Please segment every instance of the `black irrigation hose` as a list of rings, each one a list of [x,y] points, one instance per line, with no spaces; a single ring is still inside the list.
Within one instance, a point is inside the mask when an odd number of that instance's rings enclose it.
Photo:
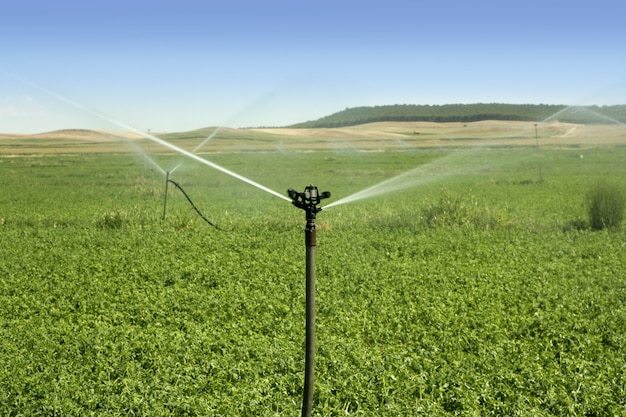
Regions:
[[[189,196],[185,191],[178,183],[171,179],[166,180],[171,183],[179,189],[184,195],[195,210],[198,214],[205,222],[219,230],[222,230],[219,227],[207,219],[199,210],[195,205]]]

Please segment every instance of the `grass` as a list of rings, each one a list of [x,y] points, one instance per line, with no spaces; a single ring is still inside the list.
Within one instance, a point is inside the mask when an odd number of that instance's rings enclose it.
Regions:
[[[314,415],[615,415],[626,410],[626,376],[623,365],[626,296],[623,229],[596,232],[564,226],[586,216],[586,191],[598,180],[609,176],[624,186],[626,153],[619,145],[578,148],[544,146],[538,156],[535,148],[489,148],[452,158],[446,149],[417,149],[401,152],[249,152],[206,155],[213,161],[280,192],[312,183],[333,193],[331,202],[429,162],[440,161],[439,170],[418,170],[411,183],[431,174],[435,180],[374,198],[328,208],[317,215],[317,353]],[[0,412],[6,415],[294,415],[300,408],[304,357],[304,215],[287,202],[202,165],[187,160],[173,175],[206,216],[224,229],[220,232],[201,221],[179,192],[169,189],[167,218],[163,223],[164,177],[140,156],[127,153],[0,157],[0,257]],[[182,161],[177,155],[155,154],[153,159],[166,170]],[[543,181],[539,181],[538,158],[541,163]]]
[[[589,221],[591,228],[595,230],[610,229],[619,229],[624,216],[624,212],[626,205],[626,193],[624,188],[605,180],[597,183],[592,187],[588,194],[588,205]]]

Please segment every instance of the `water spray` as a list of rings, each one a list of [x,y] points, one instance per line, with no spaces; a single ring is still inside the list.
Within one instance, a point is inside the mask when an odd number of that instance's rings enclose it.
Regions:
[[[63,102],[83,111],[131,132],[135,133],[151,141],[161,145],[219,171],[225,174],[237,179],[284,200],[289,200],[287,197],[244,176],[236,173],[215,163],[201,157],[194,153],[181,148],[149,133],[144,132],[128,124],[94,110],[84,105],[62,95],[36,84],[16,76],[13,77],[40,90],[53,97]],[[165,174],[165,170],[161,168],[155,163],[158,169]]]
[[[293,205],[305,211],[306,215],[305,241],[306,251],[306,329],[305,352],[305,367],[302,412],[302,417],[309,417],[311,414],[313,397],[314,379],[315,335],[315,258],[316,236],[315,221],[317,213],[323,209],[319,205],[321,200],[330,197],[330,192],[327,191],[320,193],[315,185],[310,185],[305,188],[304,192],[298,192],[293,189],[288,189],[288,194],[292,201]]]

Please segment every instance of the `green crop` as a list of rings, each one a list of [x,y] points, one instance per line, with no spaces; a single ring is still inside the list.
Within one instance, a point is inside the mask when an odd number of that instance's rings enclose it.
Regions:
[[[165,178],[136,155],[95,155],[0,158],[0,413],[4,415],[283,416],[299,414],[304,368],[304,214],[289,203],[211,169],[190,163],[173,173],[204,215],[220,226],[220,231],[203,223],[179,192],[169,188],[166,220],[162,221]],[[626,411],[626,267],[624,229],[596,231],[566,226],[586,217],[586,190],[607,175],[624,186],[626,153],[623,148],[585,150],[592,157],[575,158],[568,149],[544,150],[540,182],[534,150],[501,150],[470,156],[479,169],[456,165],[455,175],[321,211],[317,221],[317,346],[314,415],[442,416],[447,415],[623,415]],[[209,159],[280,192],[314,183],[338,199],[443,156],[440,151],[344,154],[318,152],[284,155],[278,153],[216,154]],[[173,167],[181,158],[162,154],[157,163]]]

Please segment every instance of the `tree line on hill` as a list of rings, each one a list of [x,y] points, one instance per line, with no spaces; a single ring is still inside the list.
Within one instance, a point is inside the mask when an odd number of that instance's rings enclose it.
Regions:
[[[410,122],[473,122],[487,120],[533,121],[537,122],[554,121],[588,124],[601,124],[626,123],[626,105],[596,106],[574,106],[539,104],[524,104],[481,103],[477,104],[417,105],[389,105],[348,108],[317,120],[296,124],[288,127],[297,128],[332,128],[387,121]]]

